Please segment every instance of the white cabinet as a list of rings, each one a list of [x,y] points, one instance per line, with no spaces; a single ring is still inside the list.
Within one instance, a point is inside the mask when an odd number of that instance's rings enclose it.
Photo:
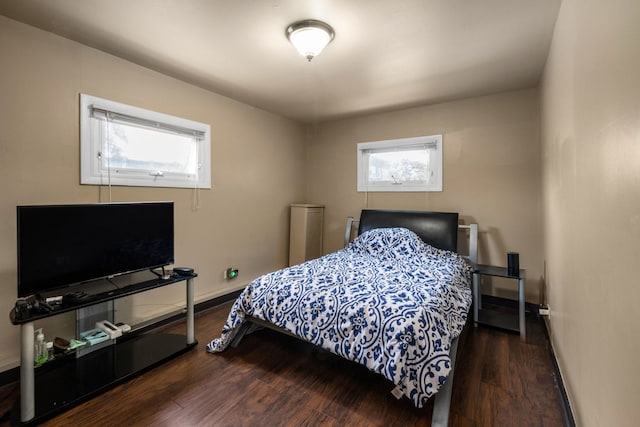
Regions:
[[[291,204],[289,265],[295,265],[322,256],[323,246],[322,247],[323,233],[324,206],[315,204]]]

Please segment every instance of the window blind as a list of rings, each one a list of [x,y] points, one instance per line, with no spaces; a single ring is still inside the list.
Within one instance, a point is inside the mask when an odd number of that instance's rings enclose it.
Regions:
[[[97,119],[110,121],[126,125],[137,126],[156,130],[179,135],[192,137],[198,140],[204,139],[206,133],[200,130],[187,128],[157,121],[133,116],[109,110],[92,105],[90,107],[91,116]]]
[[[400,152],[422,150],[437,149],[437,144],[434,140],[434,142],[421,143],[413,145],[408,145],[388,147],[375,148],[371,148],[361,149],[362,153],[367,154],[385,153],[392,152]]]

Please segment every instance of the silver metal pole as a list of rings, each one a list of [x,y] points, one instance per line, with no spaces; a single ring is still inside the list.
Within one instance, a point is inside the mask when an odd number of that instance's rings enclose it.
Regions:
[[[352,226],[354,221],[354,217],[347,217],[344,239],[344,247],[345,247],[349,244],[351,236],[352,230]]]
[[[33,419],[35,415],[34,376],[34,325],[32,321],[21,325],[21,355],[20,378],[20,401],[21,421],[25,422]]]
[[[525,284],[524,275],[521,275],[519,279],[519,325],[520,335],[521,341],[526,341],[526,330],[525,307]]]
[[[187,344],[191,344],[195,342],[194,323],[194,278],[189,278],[186,283],[186,289],[187,311],[186,315],[187,319]]]

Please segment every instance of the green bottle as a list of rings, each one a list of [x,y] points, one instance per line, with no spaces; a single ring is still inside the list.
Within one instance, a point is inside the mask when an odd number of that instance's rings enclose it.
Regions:
[[[37,332],[35,344],[34,361],[35,365],[38,366],[44,363],[48,360],[48,355],[46,347],[44,340],[44,335],[41,327],[35,331]]]

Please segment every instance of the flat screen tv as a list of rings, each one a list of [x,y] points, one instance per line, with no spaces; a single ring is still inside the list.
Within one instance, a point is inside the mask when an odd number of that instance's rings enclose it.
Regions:
[[[44,293],[73,285],[122,274],[165,266],[174,263],[174,202],[141,202],[133,203],[17,206],[17,257],[18,297],[24,297],[38,293]]]

